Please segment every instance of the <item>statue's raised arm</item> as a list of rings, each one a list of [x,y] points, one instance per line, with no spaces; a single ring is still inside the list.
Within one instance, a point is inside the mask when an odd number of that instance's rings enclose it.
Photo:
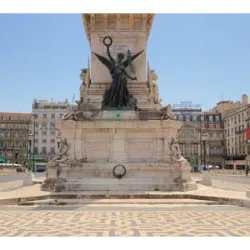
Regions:
[[[110,53],[110,49],[109,49],[113,42],[112,38],[109,36],[105,37],[104,36],[103,43],[107,48],[107,54],[110,60],[113,64],[115,64],[115,60],[113,58]]]
[[[109,59],[107,59],[107,58],[93,52],[92,53],[98,58],[100,62],[106,66],[109,70],[111,72],[115,64],[115,61],[113,57],[111,56],[109,47],[112,45],[112,38],[110,37],[104,37],[103,42],[103,43],[107,48],[107,54]]]

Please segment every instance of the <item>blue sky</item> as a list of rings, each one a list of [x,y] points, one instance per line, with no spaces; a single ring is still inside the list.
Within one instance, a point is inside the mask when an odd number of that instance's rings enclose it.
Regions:
[[[159,78],[158,82],[160,90],[160,94],[164,104],[177,104],[184,100],[191,101],[195,104],[201,104],[204,111],[211,108],[222,99],[235,101],[240,100],[242,94],[250,94],[250,32],[249,28],[250,20],[250,15],[230,14],[156,14],[148,43],[147,58],[151,66],[156,72]],[[86,67],[90,50],[80,14],[0,14],[0,89],[1,93],[0,102],[0,112],[31,112],[32,100],[36,98],[43,100],[53,98],[57,101],[72,100],[73,94],[78,98],[81,81],[79,80],[80,69]]]

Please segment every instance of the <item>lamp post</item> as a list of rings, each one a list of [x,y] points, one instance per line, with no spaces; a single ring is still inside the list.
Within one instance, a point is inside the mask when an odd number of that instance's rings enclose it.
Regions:
[[[33,120],[33,141],[32,139],[33,144],[32,157],[32,172],[35,172],[35,163],[34,154],[35,140],[35,124],[36,114],[32,114]]]
[[[29,148],[28,153],[28,164],[29,170],[31,170],[31,150],[33,138],[33,135],[31,131],[30,131],[28,135]],[[23,181],[23,185],[25,186],[29,186],[33,184],[34,176],[32,172],[30,171],[28,171],[28,172],[25,176]]]
[[[30,131],[28,135],[29,148],[28,153],[28,167],[30,171],[31,169],[31,164],[32,166],[31,161],[31,148],[33,139],[33,135],[31,131]]]
[[[202,167],[202,114],[200,114],[200,164]]]
[[[202,141],[204,153],[204,167],[205,169],[206,159],[206,143],[208,138],[208,134],[204,133],[203,135],[202,133]]]

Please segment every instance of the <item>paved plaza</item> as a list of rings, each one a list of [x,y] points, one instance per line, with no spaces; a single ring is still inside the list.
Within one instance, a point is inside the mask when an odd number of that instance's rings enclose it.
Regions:
[[[207,236],[250,236],[250,209],[246,208],[232,206],[194,205],[161,205],[145,205],[141,206],[131,205],[126,206],[122,205],[110,205],[106,206],[102,205],[89,205],[85,206],[63,206],[43,207],[39,206],[35,207],[12,207],[8,206],[0,207],[0,236],[62,236],[60,237],[69,236],[139,236],[143,237],[148,236],[196,236],[200,237]]]

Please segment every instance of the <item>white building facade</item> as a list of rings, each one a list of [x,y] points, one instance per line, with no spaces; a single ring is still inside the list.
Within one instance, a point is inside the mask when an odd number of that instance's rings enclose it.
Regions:
[[[57,148],[56,136],[57,134],[57,125],[60,120],[65,112],[68,106],[67,100],[64,102],[55,102],[52,98],[50,101],[46,100],[34,100],[32,107],[32,112],[31,125],[32,131],[34,138],[34,154],[39,155],[47,156],[51,156],[55,155]]]

